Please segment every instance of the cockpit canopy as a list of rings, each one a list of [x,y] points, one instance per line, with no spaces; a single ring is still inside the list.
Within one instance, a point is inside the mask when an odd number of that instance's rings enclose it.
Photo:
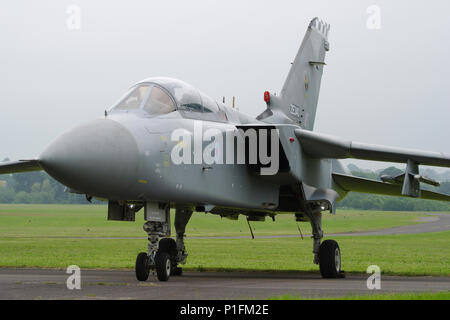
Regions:
[[[167,114],[178,110],[184,117],[216,121],[227,121],[225,112],[219,108],[218,104],[212,99],[187,83],[179,80],[168,78],[149,78],[132,87],[116,105],[111,110],[123,110],[127,111],[140,109],[152,116]]]

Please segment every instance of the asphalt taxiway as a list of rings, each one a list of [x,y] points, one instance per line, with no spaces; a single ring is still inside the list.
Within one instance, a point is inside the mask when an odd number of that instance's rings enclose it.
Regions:
[[[68,290],[66,282],[69,275],[63,270],[29,269],[0,269],[0,299],[164,299],[240,299],[265,298],[273,296],[289,294],[304,297],[331,296],[344,296],[350,294],[364,294],[394,292],[427,292],[446,291],[450,290],[450,278],[444,277],[415,277],[381,276],[381,290],[368,290],[366,283],[368,275],[349,275],[344,279],[321,279],[319,274],[292,273],[234,272],[215,273],[209,272],[186,272],[182,277],[171,277],[168,282],[160,282],[152,275],[147,282],[138,282],[135,278],[134,271],[81,270],[81,289]]]

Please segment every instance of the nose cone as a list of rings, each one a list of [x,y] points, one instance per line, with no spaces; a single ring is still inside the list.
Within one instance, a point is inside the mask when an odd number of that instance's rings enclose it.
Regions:
[[[123,198],[131,186],[136,180],[139,158],[139,153],[136,141],[130,132],[118,122],[106,119],[99,119],[78,126],[64,133],[53,142],[47,148],[39,157],[41,164],[45,171],[57,180],[75,190],[92,195],[107,198]]]

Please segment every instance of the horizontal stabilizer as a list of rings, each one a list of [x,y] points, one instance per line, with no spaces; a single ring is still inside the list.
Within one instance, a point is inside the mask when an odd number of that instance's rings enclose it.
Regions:
[[[324,158],[341,159],[352,158],[366,160],[391,162],[406,163],[410,161],[418,164],[443,167],[450,167],[450,154],[446,154],[442,153],[416,150],[369,144],[354,142],[340,138],[328,135],[301,129],[296,129],[295,133],[298,138],[305,153],[314,158]]]
[[[404,196],[402,193],[402,185],[398,184],[384,183],[379,181],[346,175],[341,174],[333,173],[333,180],[342,188],[347,191],[351,191],[365,193],[370,193],[383,195],[400,196]],[[443,194],[426,190],[421,190],[420,193],[419,198],[433,200],[450,201],[450,195]]]
[[[0,162],[0,174],[18,173],[21,172],[38,171],[42,170],[38,160],[20,160],[18,161],[4,162]]]

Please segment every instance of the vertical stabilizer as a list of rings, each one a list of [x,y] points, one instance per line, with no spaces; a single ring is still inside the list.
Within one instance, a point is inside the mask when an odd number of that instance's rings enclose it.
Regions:
[[[325,63],[325,55],[329,48],[329,44],[327,39],[330,26],[315,17],[310,23],[308,29],[283,86],[276,108],[283,112],[288,118],[297,123],[303,128],[309,130],[313,130],[320,89],[321,80]]]

